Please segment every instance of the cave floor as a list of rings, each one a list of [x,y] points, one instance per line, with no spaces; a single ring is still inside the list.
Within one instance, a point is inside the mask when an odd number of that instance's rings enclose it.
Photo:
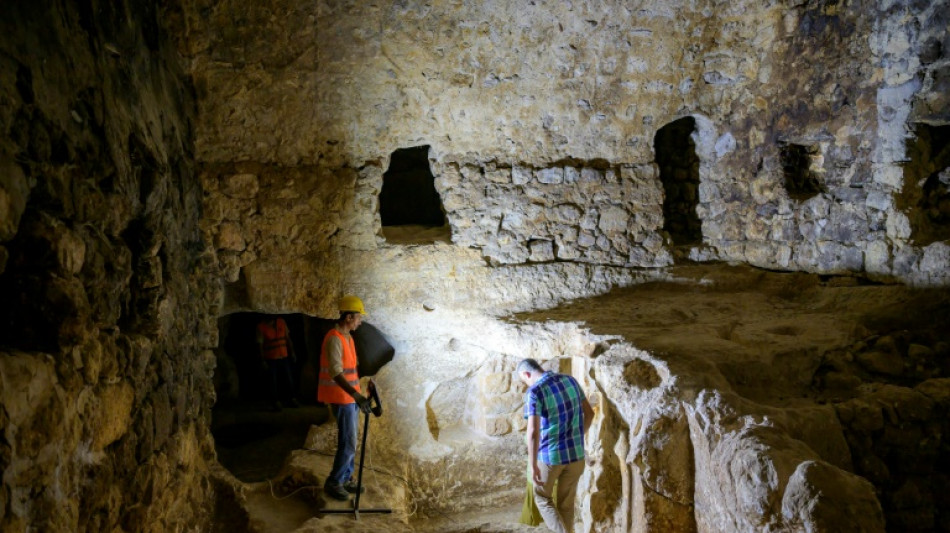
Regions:
[[[669,269],[674,282],[652,282],[614,290],[601,296],[577,300],[549,310],[518,314],[516,320],[578,322],[597,335],[615,336],[673,363],[702,360],[713,363],[736,392],[752,401],[777,406],[842,401],[860,393],[858,383],[885,382],[909,386],[931,378],[950,376],[950,354],[946,353],[950,336],[950,291],[943,289],[915,289],[904,285],[873,283],[861,277],[778,272],[723,264],[681,265]],[[910,344],[930,348],[928,360],[910,360],[906,357]],[[841,375],[852,373],[855,379],[842,381]],[[838,380],[824,379],[830,369]]]
[[[326,407],[315,404],[303,404],[296,408],[285,408],[278,412],[270,411],[266,403],[258,401],[235,401],[227,404],[215,406],[213,413],[212,430],[219,462],[238,479],[247,483],[259,482],[271,479],[280,471],[289,453],[301,447],[311,426],[324,423],[328,417]]]
[[[521,506],[475,511],[456,515],[431,517],[421,519],[400,514],[377,514],[364,511],[374,508],[384,508],[392,489],[387,483],[383,474],[377,474],[369,456],[364,474],[365,492],[361,499],[359,515],[351,513],[332,514],[322,513],[324,509],[352,510],[352,502],[327,501],[320,490],[318,480],[332,467],[332,455],[307,449],[308,434],[314,426],[322,426],[329,418],[326,408],[322,405],[304,404],[296,408],[285,408],[278,412],[269,411],[266,401],[235,401],[215,406],[212,427],[219,462],[242,484],[245,498],[243,506],[248,518],[247,529],[255,533],[364,532],[450,533],[455,532],[512,533],[538,531],[538,529],[518,524]],[[314,473],[313,483],[302,483],[296,478],[291,484],[304,486],[287,491],[282,486],[282,481],[302,470]]]

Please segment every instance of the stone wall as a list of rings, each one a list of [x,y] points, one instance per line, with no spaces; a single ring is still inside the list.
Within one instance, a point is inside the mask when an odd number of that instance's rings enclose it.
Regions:
[[[437,179],[444,180],[458,244],[480,247],[490,261],[508,263],[549,258],[642,266],[666,265],[659,198],[648,195],[632,213],[627,198],[615,198],[606,214],[578,204],[581,220],[603,217],[613,233],[628,235],[629,245],[608,248],[585,228],[541,228],[533,188],[519,187],[521,179],[545,185],[541,211],[576,193],[585,168],[616,172],[621,187],[658,189],[654,140],[661,128],[685,116],[695,119],[694,142],[699,160],[698,212],[704,245],[693,247],[692,258],[740,261],[771,268],[829,273],[862,271],[921,284],[945,284],[949,253],[945,243],[916,239],[907,218],[912,209],[896,202],[906,181],[901,169],[912,124],[946,124],[943,3],[911,8],[899,2],[781,2],[723,5],[713,2],[648,2],[634,9],[623,3],[585,3],[397,4],[270,2],[248,12],[241,2],[198,3],[186,12],[188,27],[181,40],[199,90],[198,159],[219,165],[242,160],[283,166],[316,165],[334,171],[383,164],[395,149],[430,144]],[[782,153],[791,147],[809,152],[808,170],[824,191],[807,200],[787,191]],[[491,228],[500,218],[490,211],[510,207],[525,215],[512,230]],[[460,188],[454,184],[483,181],[489,186]],[[640,169],[630,180],[621,175],[624,168]],[[372,221],[373,211],[359,215]]]
[[[151,2],[15,2],[5,6],[0,26],[0,291],[0,498],[0,531],[180,531],[206,527],[213,504],[208,472],[215,453],[208,429],[211,401],[217,284],[197,224],[203,206],[192,160],[194,100],[173,48],[168,46],[162,25],[166,12]]]
[[[945,3],[937,2],[913,8],[898,2],[879,2],[873,6],[855,2],[794,3],[772,29],[777,37],[759,66],[758,83],[728,82],[723,87],[723,97],[733,102],[733,108],[723,117],[709,117],[737,141],[724,159],[711,140],[706,144],[716,152],[716,171],[702,176],[699,211],[706,243],[717,250],[711,255],[771,268],[817,272],[845,272],[862,271],[924,285],[946,285],[950,247],[914,230],[907,217],[917,219],[918,206],[900,202],[906,194],[921,196],[921,183],[908,163],[917,124],[947,124],[947,113],[942,96],[935,95],[948,67],[938,43],[946,41]],[[790,193],[784,181],[782,151],[792,145],[808,151],[810,171],[824,192],[805,199]]]
[[[653,166],[606,166],[604,161],[568,161],[561,164],[539,168],[522,165],[507,166],[493,161],[479,162],[450,156],[432,163],[438,175],[437,186],[452,229],[452,242],[458,245],[476,248],[493,264],[514,264],[556,261],[572,261],[619,266],[658,267],[670,264],[672,259],[659,232],[662,219],[662,194]]]

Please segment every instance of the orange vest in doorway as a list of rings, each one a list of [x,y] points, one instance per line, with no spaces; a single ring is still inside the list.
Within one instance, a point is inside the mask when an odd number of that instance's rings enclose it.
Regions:
[[[287,345],[288,345],[286,324],[282,318],[277,318],[275,326],[273,327],[265,321],[257,325],[262,337],[262,342],[263,358],[273,360],[286,358],[288,355]]]
[[[355,346],[352,336],[346,337],[334,328],[329,331],[325,337],[321,348],[320,367],[318,381],[317,401],[332,404],[344,404],[353,403],[355,400],[333,380],[333,376],[329,376],[329,369],[326,346],[327,340],[334,336],[339,337],[342,347],[342,359],[343,375],[349,383],[356,391],[360,393],[359,378],[357,371],[357,359]]]

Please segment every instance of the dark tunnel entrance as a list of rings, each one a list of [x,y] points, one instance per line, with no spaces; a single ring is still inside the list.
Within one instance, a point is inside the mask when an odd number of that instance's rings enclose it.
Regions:
[[[279,471],[290,451],[304,448],[310,426],[325,423],[329,417],[326,406],[317,401],[317,381],[322,340],[334,324],[333,320],[316,318],[301,314],[274,315],[246,312],[219,317],[219,347],[216,351],[217,364],[214,376],[216,402],[213,408],[211,429],[219,462],[243,482],[256,482],[273,478]],[[284,321],[295,356],[288,366],[291,370],[288,390],[277,381],[280,405],[274,406],[271,367],[263,361],[257,338],[258,324],[278,318]],[[380,331],[365,321],[353,334],[358,356],[358,371],[361,376],[372,376],[394,356],[395,351]]]
[[[219,462],[241,480],[247,482],[263,481],[276,475],[290,451],[301,448],[311,425],[323,423],[327,418],[326,408],[316,402],[316,369],[319,364],[319,346],[313,342],[311,329],[320,322],[300,314],[270,315],[258,313],[236,313],[219,318],[219,344],[215,374],[216,403],[212,411],[212,430]],[[276,380],[280,406],[275,405],[271,367],[263,360],[257,340],[258,325],[263,321],[278,318],[284,320],[295,357],[288,356],[289,380]],[[324,332],[333,324],[327,320]]]

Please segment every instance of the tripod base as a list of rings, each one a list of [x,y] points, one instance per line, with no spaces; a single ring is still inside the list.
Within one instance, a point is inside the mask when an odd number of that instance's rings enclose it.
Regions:
[[[321,510],[319,514],[353,514],[356,519],[359,519],[359,515],[362,513],[391,514],[393,510],[382,508],[373,508],[363,509],[355,508],[351,510],[343,509],[329,509]]]
[[[357,482],[357,488],[356,495],[353,501],[353,510],[343,509],[324,509],[319,514],[347,514],[351,513],[358,519],[360,513],[369,513],[388,514],[393,513],[391,509],[378,508],[360,509],[359,505],[362,492],[363,466],[364,465],[366,444],[369,428],[369,413],[364,413],[364,424],[361,447],[361,451]],[[376,399],[378,408],[378,397],[375,393],[375,387],[370,381],[371,393]],[[381,413],[381,407],[378,412]]]

